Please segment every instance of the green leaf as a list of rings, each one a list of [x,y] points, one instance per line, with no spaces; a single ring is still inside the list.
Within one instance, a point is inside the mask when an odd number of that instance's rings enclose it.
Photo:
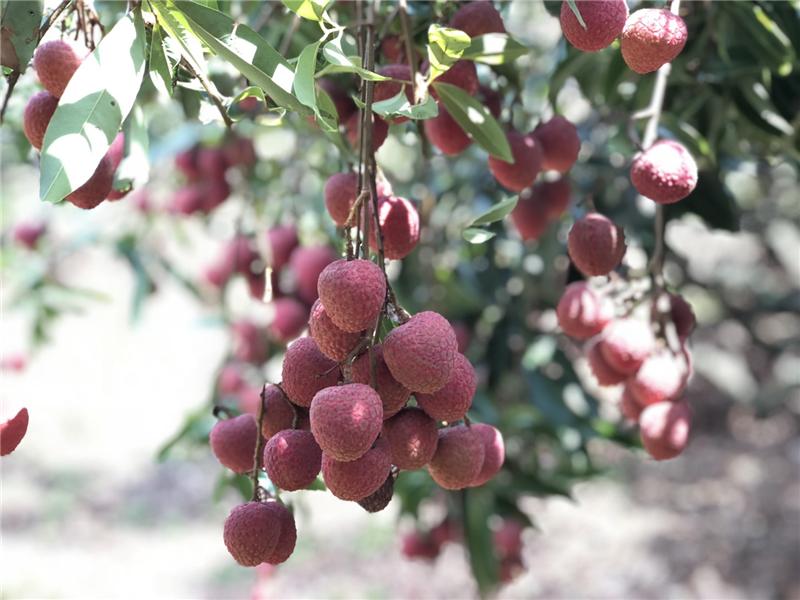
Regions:
[[[292,11],[301,17],[309,20],[320,21],[330,0],[282,0],[283,4]]]
[[[587,26],[581,14],[580,13],[575,0],[567,0],[568,5],[570,9],[573,13],[581,26],[586,30]]]
[[[438,106],[434,98],[429,94],[421,104],[414,105],[410,103],[404,90],[402,90],[394,97],[372,104],[372,111],[383,117],[405,116],[415,120],[423,120],[432,118],[438,115]]]
[[[472,244],[481,244],[495,237],[496,233],[480,228],[468,228],[463,231],[462,235],[466,241]]]
[[[24,73],[39,41],[39,29],[42,18],[43,9],[41,0],[6,0],[2,5],[2,15],[0,19],[0,29],[2,33],[0,44],[0,64],[20,73]]]
[[[152,31],[149,61],[149,74],[154,86],[160,92],[172,96],[174,87],[173,80],[175,69],[180,58],[180,52],[172,38],[163,36],[161,27],[157,21]]]
[[[459,60],[466,49],[470,47],[471,39],[469,35],[460,30],[441,26],[433,23],[428,30],[428,42],[427,51],[430,70],[428,79],[429,83],[448,70],[453,64]]]
[[[520,57],[528,54],[530,50],[515,40],[507,34],[497,33],[490,33],[472,38],[470,45],[463,53],[462,59],[493,65],[498,65],[511,62]]]
[[[484,597],[490,588],[496,585],[498,578],[498,562],[494,552],[494,545],[492,539],[492,533],[488,525],[488,516],[494,513],[494,497],[490,490],[483,488],[461,490],[463,514],[463,528],[466,548],[468,552],[471,570]]]
[[[507,162],[513,162],[511,151],[505,134],[487,108],[462,89],[450,84],[434,81],[433,86],[445,108],[467,134],[480,146],[490,154]]]
[[[198,74],[202,75],[206,73],[205,62],[202,45],[183,14],[174,5],[171,0],[149,0],[149,5],[156,17],[158,23],[169,36],[173,40],[177,43],[180,54],[186,61]]]
[[[315,76],[318,51],[325,38],[308,45],[301,52],[297,61],[293,86],[295,95],[300,102],[312,110],[323,131],[333,132],[338,130],[338,116],[335,110],[331,113],[321,110],[317,102],[317,94],[315,82]]]
[[[380,81],[387,81],[391,79],[380,75],[374,72],[364,69],[360,65],[361,59],[356,53],[355,49],[352,49],[353,54],[348,54],[349,49],[345,49],[343,42],[343,33],[341,30],[336,38],[326,43],[323,47],[323,56],[330,64],[334,68],[326,68],[320,73],[332,72],[337,73],[346,72],[358,74],[363,80]]]
[[[114,189],[120,191],[124,191],[144,186],[149,178],[150,163],[148,158],[149,148],[149,141],[147,131],[145,112],[138,106],[134,106],[125,124],[125,148],[124,157],[115,174]]]
[[[483,225],[492,223],[501,220],[513,210],[518,201],[518,196],[511,196],[494,205],[489,209],[475,218],[469,225]]]
[[[145,65],[145,33],[140,11],[136,10],[122,18],[83,62],[69,82],[48,127],[43,144],[40,167],[40,199],[51,202],[58,202],[90,178],[131,109],[141,86]]]

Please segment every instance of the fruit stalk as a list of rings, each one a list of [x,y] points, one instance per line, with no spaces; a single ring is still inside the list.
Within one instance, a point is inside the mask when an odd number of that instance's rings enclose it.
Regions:
[[[262,435],[265,412],[264,408],[265,404],[266,386],[266,382],[262,387],[257,415],[257,438],[255,452],[253,460],[253,469],[251,475],[253,487],[251,501],[259,501],[259,471],[261,471],[264,442],[264,436]]]

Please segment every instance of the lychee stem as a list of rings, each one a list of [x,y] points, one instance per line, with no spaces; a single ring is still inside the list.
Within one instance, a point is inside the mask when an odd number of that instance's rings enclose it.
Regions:
[[[264,407],[266,396],[266,390],[267,384],[264,382],[260,395],[260,401],[257,413],[257,439],[255,453],[253,461],[254,464],[251,476],[253,490],[251,499],[254,501],[259,500],[259,472],[261,469],[262,458],[264,443],[264,437],[262,434],[263,423],[265,412]]]

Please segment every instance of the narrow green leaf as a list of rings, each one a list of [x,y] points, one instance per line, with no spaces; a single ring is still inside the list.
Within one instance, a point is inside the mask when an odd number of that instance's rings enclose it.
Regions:
[[[453,64],[459,60],[466,49],[470,46],[471,40],[470,36],[461,30],[445,27],[435,24],[429,26],[427,52],[430,69],[428,80],[429,84],[449,69]]]
[[[475,218],[469,225],[483,225],[492,223],[501,220],[513,210],[518,201],[518,196],[511,196],[494,205],[489,209]]]
[[[487,595],[488,591],[497,584],[499,572],[498,560],[494,553],[494,545],[492,541],[492,533],[488,525],[488,516],[495,513],[494,504],[494,497],[490,490],[483,488],[461,490],[463,515],[463,528],[466,548],[468,552],[471,569],[483,597]]]
[[[462,234],[466,241],[473,244],[481,244],[495,237],[496,233],[480,228],[475,228],[471,227],[464,230]]]
[[[587,26],[581,14],[580,13],[575,0],[567,0],[569,8],[573,13],[581,26],[586,30]]]
[[[405,91],[401,90],[398,94],[393,97],[373,104],[372,107],[373,112],[383,117],[405,116],[415,120],[423,120],[432,118],[438,116],[438,106],[435,100],[432,96],[428,95],[423,102],[417,105],[413,105],[409,102]]]
[[[165,48],[165,39],[162,34],[162,29],[157,21],[153,28],[151,42],[149,61],[149,72],[151,80],[156,88],[160,92],[171,96],[173,92],[173,83],[174,63],[170,63]]]
[[[318,21],[322,20],[322,17],[330,0],[282,0],[283,4],[292,11],[301,17],[309,20]]]
[[[145,114],[139,105],[133,107],[124,127],[125,139],[125,157],[119,166],[115,174],[114,189],[120,191],[124,191],[144,186],[149,179],[150,163],[148,158],[149,152],[149,141]]]
[[[314,43],[307,45],[301,52],[297,60],[293,85],[293,89],[296,97],[301,103],[315,111],[317,110],[317,106],[314,75],[315,76],[317,56],[318,51],[321,44],[321,40]]]
[[[2,5],[2,15],[0,19],[0,29],[2,33],[0,44],[0,62],[3,66],[19,72],[24,73],[39,41],[39,28],[42,18],[43,9],[41,0],[6,0]]]
[[[470,46],[463,52],[462,59],[493,65],[497,65],[512,62],[516,59],[529,53],[529,49],[515,40],[507,34],[497,33],[491,33],[472,38]]]
[[[202,45],[183,14],[174,5],[170,0],[149,0],[149,4],[157,18],[158,23],[169,36],[177,43],[180,54],[193,69],[200,75],[205,75],[206,71]]]
[[[140,11],[136,10],[122,18],[83,62],[69,82],[48,127],[43,144],[40,167],[40,199],[51,202],[58,202],[85,182],[90,177],[116,135],[132,107],[141,85],[145,66],[145,33]]]
[[[357,56],[353,48],[353,54],[348,54],[343,44],[343,32],[340,31],[336,38],[326,43],[323,47],[323,57],[335,68],[327,68],[322,72],[344,72],[357,73],[363,80],[380,81],[388,81],[390,78],[382,76],[374,72],[364,69],[360,65],[360,57]]]

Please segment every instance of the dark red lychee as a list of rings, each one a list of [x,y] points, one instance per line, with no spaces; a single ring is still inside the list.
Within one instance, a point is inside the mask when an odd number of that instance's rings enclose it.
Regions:
[[[252,414],[244,414],[234,418],[218,421],[211,430],[209,437],[210,444],[212,451],[221,464],[237,473],[245,473],[253,470],[255,452],[258,436],[258,426]]]
[[[601,332],[614,316],[614,305],[607,297],[599,295],[588,283],[582,281],[572,283],[566,287],[556,309],[556,313],[560,327],[565,334],[579,340],[587,339]]]
[[[425,134],[429,142],[441,151],[443,154],[452,156],[457,155],[465,150],[472,144],[472,140],[444,107],[441,103],[439,106],[439,112],[437,116],[423,121]]]
[[[605,328],[598,344],[601,352],[608,365],[618,372],[633,375],[655,348],[655,339],[648,323],[632,318],[626,318],[614,321]]]
[[[266,234],[267,242],[266,246],[267,250],[266,263],[271,266],[274,272],[279,272],[289,261],[291,255],[298,244],[298,238],[296,228],[292,225],[279,225],[269,229]]]
[[[471,406],[477,385],[477,380],[474,368],[470,362],[463,354],[457,353],[455,357],[448,381],[442,388],[430,394],[416,393],[417,404],[432,418],[437,421],[453,422],[463,418]]]
[[[337,255],[329,246],[310,246],[296,248],[291,254],[290,265],[294,278],[297,294],[306,304],[312,305],[318,296],[317,285],[319,276],[325,267],[337,259]]]
[[[476,479],[481,471],[484,460],[485,453],[483,441],[477,433],[467,426],[460,425],[440,429],[437,449],[427,468],[431,476],[437,484],[446,489],[453,490],[469,487]]]
[[[345,122],[344,127],[346,136],[351,147],[356,151],[359,149],[359,135],[360,113],[355,111]],[[376,153],[386,140],[388,133],[388,125],[384,120],[373,115],[372,148]]]
[[[540,144],[543,158],[542,165],[542,170],[554,170],[565,174],[574,164],[577,160],[581,144],[575,125],[562,116],[556,116],[548,121],[538,125],[532,133]]]
[[[625,0],[576,0],[576,5],[584,21],[586,28],[581,25],[566,0],[561,5],[560,20],[562,31],[565,37],[573,46],[585,52],[593,52],[601,50],[608,46],[622,33],[628,14],[628,7]]]
[[[68,83],[82,62],[82,58],[78,54],[73,46],[62,40],[54,40],[40,44],[33,55],[33,65],[40,81],[47,91],[57,98],[61,97]]]
[[[696,188],[698,177],[697,166],[691,154],[682,144],[672,140],[662,140],[655,143],[649,148],[635,157],[631,169],[630,175],[633,185],[640,194],[659,204],[671,204],[679,201],[688,196]]]
[[[331,359],[338,362],[344,360],[356,346],[361,338],[361,332],[346,332],[336,326],[327,314],[319,298],[311,308],[311,313],[308,324],[310,334],[317,344],[321,352]]]
[[[273,337],[279,341],[284,343],[295,338],[302,333],[306,326],[308,315],[308,310],[306,306],[293,298],[289,297],[283,297],[273,301],[272,305],[274,309],[274,316],[269,328],[269,330]]]
[[[391,451],[392,463],[400,469],[407,470],[412,470],[421,468],[429,462],[435,453],[438,440],[438,434],[436,422],[418,408],[405,408],[384,423],[383,434],[387,441]]]
[[[674,60],[684,48],[688,34],[686,25],[683,19],[669,9],[638,9],[627,18],[621,37],[621,54],[627,65],[636,73],[643,74],[658,70],[661,66]]]
[[[108,195],[112,188],[114,173],[111,163],[107,156],[103,156],[90,178],[83,184],[64,198],[77,207],[84,209],[92,209],[99,205]]]
[[[321,460],[322,452],[310,431],[286,429],[275,434],[267,443],[264,449],[264,467],[270,480],[279,488],[288,491],[293,491],[305,488],[315,480],[321,469]]]
[[[592,212],[577,220],[569,231],[567,245],[569,255],[575,265],[584,275],[591,276],[606,275],[619,265],[626,251],[624,230],[602,214]]]
[[[384,484],[391,468],[391,456],[387,442],[379,437],[374,446],[370,449],[359,459],[348,462],[340,462],[323,453],[322,466],[322,474],[326,485],[333,495],[343,500],[358,501],[370,496]]]
[[[27,408],[21,408],[15,416],[0,424],[0,456],[5,456],[13,452],[18,446],[24,437],[27,431],[29,420],[29,414]]]
[[[351,261],[339,260],[328,265],[319,276],[318,285],[319,297],[327,314],[337,327],[345,331],[352,332],[362,331],[374,326],[383,306],[386,294],[386,278],[379,266],[369,260],[357,259]]]
[[[38,150],[42,148],[45,133],[53,114],[58,106],[58,98],[54,96],[47,91],[40,91],[32,96],[26,105],[23,116],[23,130],[26,137],[33,147]]]
[[[603,355],[600,348],[599,340],[593,340],[586,346],[586,356],[589,366],[599,385],[604,386],[610,386],[619,384],[623,382],[627,379],[628,375],[618,371],[610,365]]]
[[[682,357],[673,355],[669,350],[661,350],[652,354],[645,359],[638,370],[629,380],[626,387],[640,405],[645,406],[659,402],[675,400],[683,390],[688,377],[688,368]]]
[[[375,83],[374,90],[373,101],[378,102],[392,98],[398,94],[404,89],[409,103],[413,104],[414,102],[411,72],[408,64],[390,64],[382,67],[377,71],[380,75],[391,78],[397,81],[383,81]],[[408,117],[398,117],[391,119],[395,123],[401,123],[407,121]]]
[[[277,385],[267,385],[264,391],[264,414],[262,424],[262,434],[267,440],[280,431],[287,429],[291,429],[295,418],[295,410],[285,395]]]
[[[243,566],[257,566],[271,557],[277,546],[282,527],[282,518],[278,511],[266,503],[252,501],[236,506],[225,521],[223,536],[226,547],[237,563]]]
[[[500,431],[496,428],[487,424],[474,424],[470,427],[479,437],[483,445],[484,451],[484,458],[480,470],[478,474],[471,484],[471,487],[477,487],[483,485],[493,478],[499,471],[503,464],[505,459],[505,449],[503,437]]]
[[[358,194],[357,183],[358,185],[358,177],[356,173],[350,172],[333,174],[326,182],[324,188],[324,199],[325,205],[333,221],[339,226],[344,226],[348,219],[351,209],[355,202]]]
[[[337,363],[328,358],[321,352],[312,338],[308,337],[301,337],[288,347],[284,358],[282,370],[282,386],[292,403],[309,408],[316,393],[323,389],[336,385],[339,375],[339,369]]]
[[[477,0],[465,4],[460,7],[451,18],[449,25],[451,27],[463,31],[473,38],[490,33],[505,33],[506,30],[501,16],[490,1],[486,0]]]
[[[375,345],[371,349],[363,353],[352,363],[352,378],[353,382],[372,386],[370,367],[370,352],[372,353],[375,364],[376,390],[382,399],[384,419],[388,419],[405,406],[410,396],[410,391],[397,381],[392,375],[384,359],[382,345]]]
[[[380,198],[378,212],[382,235],[384,256],[389,259],[401,259],[406,257],[416,246],[419,240],[420,230],[419,215],[413,204],[404,198],[395,196]],[[378,246],[374,223],[372,221],[369,232],[370,247],[377,252]]]
[[[519,192],[533,184],[542,167],[542,154],[540,146],[532,136],[512,131],[507,134],[508,142],[512,152],[513,164],[493,156],[489,156],[489,168],[496,180],[502,185],[510,190]]]
[[[325,454],[338,461],[347,462],[360,458],[373,444],[381,430],[383,419],[382,405],[379,395],[368,385],[355,383],[325,388],[316,394],[311,404],[310,413],[311,430],[317,442]]]

